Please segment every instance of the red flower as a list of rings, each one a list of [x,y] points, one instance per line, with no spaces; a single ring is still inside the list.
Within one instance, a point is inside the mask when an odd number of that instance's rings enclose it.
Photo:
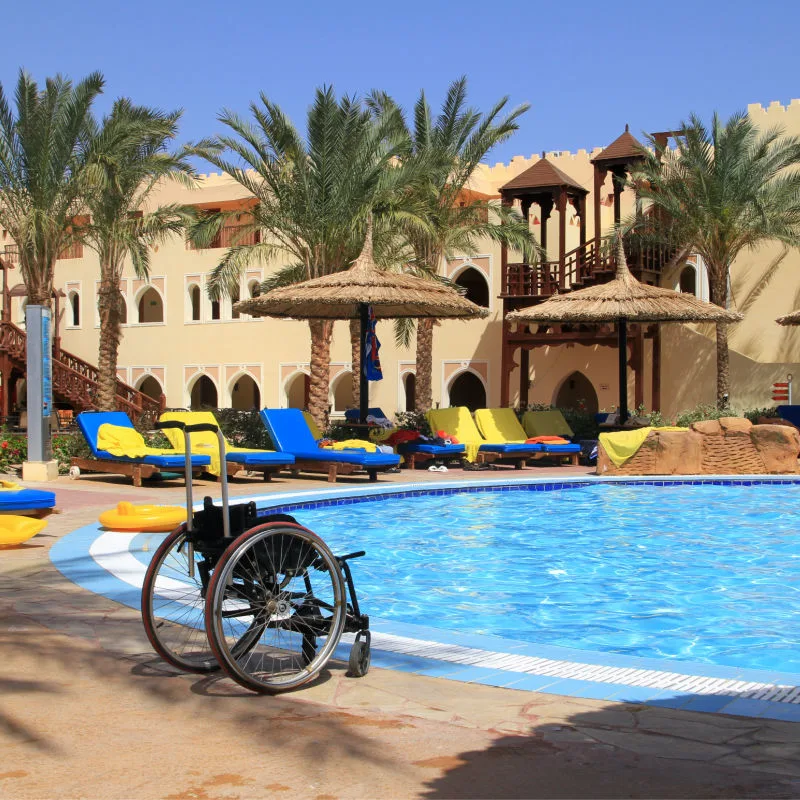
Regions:
[[[6,449],[8,446],[8,441],[3,441],[1,445],[0,443],[0,447],[2,447],[2,449]]]

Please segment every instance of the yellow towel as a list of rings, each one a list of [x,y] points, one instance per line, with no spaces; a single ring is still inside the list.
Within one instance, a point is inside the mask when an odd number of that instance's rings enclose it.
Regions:
[[[474,415],[476,424],[480,432],[488,443],[495,444],[507,444],[524,443],[528,437],[520,424],[515,412],[509,408],[499,408],[495,409],[477,409]]]
[[[677,431],[688,430],[687,428],[670,426],[656,428],[648,427],[633,430],[599,434],[599,440],[610,459],[617,467],[621,466],[637,452],[651,431]]]
[[[319,440],[323,438],[323,434],[313,417],[309,412],[303,411],[303,416],[315,440],[319,441]]]
[[[207,455],[210,459],[210,466],[206,468],[207,472],[216,476],[221,475],[221,466],[217,433],[204,431],[190,433],[191,453],[198,455]],[[217,425],[217,421],[212,412],[165,412],[160,416],[160,421],[177,420],[188,425],[206,423]],[[175,428],[162,430],[177,452],[184,453],[184,432]],[[226,439],[224,449],[225,453],[251,453],[272,452],[259,449],[232,446]]]
[[[454,407],[455,408],[437,409],[428,411],[426,416],[434,432],[441,430],[451,436],[455,436],[461,444],[465,445],[465,456],[468,462],[472,462],[476,460],[480,446],[486,443],[477,428],[467,408],[463,407]]]
[[[143,437],[136,429],[123,426],[118,426],[103,422],[98,429],[97,449],[109,452],[113,455],[134,458],[138,458],[150,455],[175,454],[172,449],[153,448],[148,446]]]
[[[337,451],[352,449],[360,449],[371,453],[376,452],[378,448],[374,443],[365,440],[353,439],[337,442],[335,442],[322,448]]]
[[[522,425],[529,438],[544,435],[560,435],[568,438],[575,435],[560,410],[555,409],[540,411],[526,411],[522,419]]]

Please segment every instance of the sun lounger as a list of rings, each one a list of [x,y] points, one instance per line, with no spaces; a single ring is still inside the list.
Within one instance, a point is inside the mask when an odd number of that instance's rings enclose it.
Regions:
[[[300,409],[263,409],[260,413],[261,418],[270,435],[273,444],[281,452],[293,455],[295,459],[294,468],[298,471],[327,472],[329,482],[335,482],[338,476],[363,470],[368,473],[370,480],[377,480],[377,471],[384,471],[398,466],[400,459],[397,455],[378,452],[368,452],[364,449],[331,450],[319,447]]]
[[[521,424],[527,437],[532,437],[548,435],[559,436],[570,439],[574,438],[574,433],[559,409],[550,409],[539,411],[526,411],[523,415]]]
[[[55,507],[55,496],[54,492],[42,490],[25,488],[12,481],[0,480],[0,515],[5,514],[41,516],[50,512]]]
[[[517,469],[523,468],[526,460],[542,452],[541,446],[487,440],[481,435],[467,407],[455,407],[453,408],[430,410],[426,415],[433,431],[443,431],[457,438],[466,448],[466,459],[470,462],[489,460],[499,458],[513,460]]]
[[[520,423],[513,409],[506,408],[480,409],[475,411],[475,421],[479,430],[486,439],[495,442],[505,442],[509,444],[525,444],[528,437],[526,432]],[[579,455],[581,450],[580,445],[571,443],[563,444],[543,442],[535,444],[527,443],[528,446],[534,446],[538,448],[532,457],[536,459],[547,457],[568,457],[573,465],[577,465]],[[558,434],[534,434],[543,436]]]
[[[466,454],[466,447],[462,444],[441,445],[422,441],[410,441],[396,445],[397,452],[403,456],[409,468],[413,470],[417,468],[417,463],[432,460],[439,460],[444,461],[464,458]]]
[[[239,447],[231,445],[225,441],[225,457],[227,473],[230,477],[241,470],[261,472],[267,482],[271,479],[272,474],[287,466],[294,464],[294,459],[291,455],[268,450]],[[208,455],[211,460],[208,472],[218,477],[222,474],[219,460],[219,448],[217,435],[210,432],[190,432],[191,452],[198,455]],[[166,412],[161,415],[160,421],[174,420],[189,425],[193,425],[205,423],[217,425],[217,421],[212,412]],[[183,453],[185,444],[183,431],[167,428],[163,432],[177,452]]]
[[[143,447],[143,454],[135,457],[124,455],[115,455],[98,447],[99,430],[103,423],[136,432],[133,425],[125,412],[83,412],[77,416],[77,423],[91,450],[94,458],[72,458],[71,466],[90,471],[131,476],[135,487],[142,486],[142,479],[162,471],[174,471],[183,475],[185,463],[183,454],[159,448]],[[210,465],[210,457],[205,455],[192,455],[191,459],[192,469],[198,471]]]

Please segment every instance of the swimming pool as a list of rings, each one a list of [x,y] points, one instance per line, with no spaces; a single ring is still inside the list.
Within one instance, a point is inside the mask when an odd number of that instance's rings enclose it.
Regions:
[[[365,548],[368,556],[353,564],[362,605],[375,618],[585,650],[730,666],[800,672],[800,544],[798,540],[800,488],[799,484],[717,485],[641,485],[600,483],[565,485],[552,491],[491,491],[378,498],[335,507],[303,508],[293,511],[300,522],[319,533],[337,552]]]

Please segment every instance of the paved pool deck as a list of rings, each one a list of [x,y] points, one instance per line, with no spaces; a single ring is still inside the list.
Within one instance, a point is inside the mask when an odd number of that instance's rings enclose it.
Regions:
[[[52,483],[62,513],[51,516],[47,530],[24,547],[0,551],[0,631],[3,659],[0,674],[0,797],[184,798],[190,800],[272,797],[344,798],[349,797],[795,797],[800,795],[800,726],[793,722],[579,698],[468,683],[376,667],[363,679],[346,678],[344,665],[332,663],[316,683],[293,694],[271,697],[254,696],[223,677],[176,674],[155,658],[144,635],[138,613],[65,578],[49,561],[49,547],[66,534],[96,521],[98,513],[121,500],[180,504],[185,494],[180,480],[134,489],[122,478],[98,476]],[[325,489],[324,480],[279,478],[271,484],[247,478],[232,483],[231,496]],[[383,476],[379,484],[519,477],[513,470],[463,473],[452,469],[448,474],[421,472]],[[525,474],[549,478],[589,474],[586,469],[535,467]],[[194,494],[219,494],[218,484],[200,481]],[[363,485],[363,479],[350,479],[340,485]]]

